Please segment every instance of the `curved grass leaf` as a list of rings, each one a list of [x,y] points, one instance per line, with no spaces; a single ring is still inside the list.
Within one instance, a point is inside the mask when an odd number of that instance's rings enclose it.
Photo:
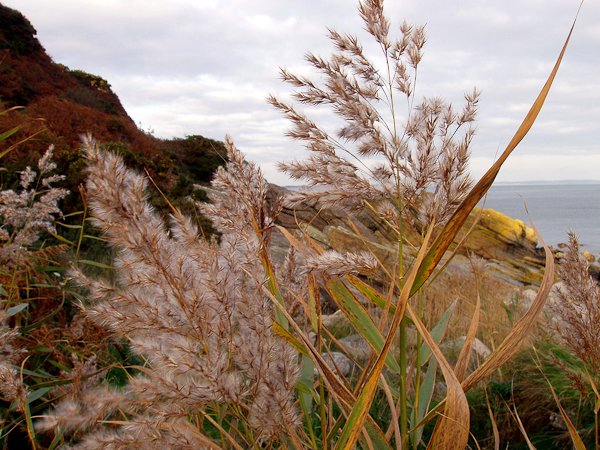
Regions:
[[[380,352],[383,347],[385,340],[370,315],[350,290],[345,285],[341,280],[329,280],[326,285],[328,291],[336,303],[360,335],[364,337],[377,354]],[[393,354],[388,353],[385,359],[386,366],[394,373],[400,373],[400,367]]]
[[[395,312],[384,344],[378,355],[374,365],[369,374],[354,405],[337,443],[335,448],[347,450],[353,449],[367,419],[369,410],[378,385],[378,381],[384,366],[392,344],[394,337],[407,308],[411,290],[418,270],[424,257],[427,246],[433,230],[433,224],[431,224],[424,238],[423,243],[410,271],[405,279],[405,283],[397,303],[397,307]]]
[[[418,272],[411,294],[415,293],[427,280],[439,263],[474,208],[487,192],[493,183],[502,165],[517,146],[530,130],[543,106],[559,68],[573,31],[577,18],[575,18],[565,42],[552,70],[548,78],[526,116],[503,152],[498,159],[488,170],[472,189],[443,228],[425,257]]]
[[[479,367],[464,380],[463,385],[464,390],[467,391],[473,387],[480,381],[490,375],[496,370],[505,364],[516,352],[526,336],[533,327],[543,309],[551,290],[554,281],[555,265],[553,254],[534,226],[534,229],[544,248],[546,255],[546,266],[544,275],[538,292],[530,308],[515,325],[505,339]]]
[[[431,350],[440,367],[446,383],[447,393],[443,414],[436,424],[433,434],[427,449],[458,450],[466,448],[469,437],[470,414],[468,402],[464,391],[452,368],[444,356],[425,326],[409,305],[407,305],[407,312],[418,331]]]

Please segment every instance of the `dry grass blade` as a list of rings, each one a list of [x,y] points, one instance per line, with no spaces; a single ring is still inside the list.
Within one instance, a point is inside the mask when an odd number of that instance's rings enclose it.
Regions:
[[[588,381],[589,381],[595,395],[594,415],[595,415],[594,422],[595,420],[595,449],[598,450],[600,449],[600,428],[599,423],[600,401],[600,394],[596,383],[586,367],[585,370]]]
[[[480,221],[483,212],[483,208],[481,208],[476,212],[472,223],[470,227],[456,245],[450,255],[446,258],[441,267],[437,270],[436,275],[430,280],[430,284],[434,282],[438,275],[442,274],[450,264],[461,249],[465,243],[469,238],[476,227]]]
[[[380,380],[391,412],[392,418],[390,425],[390,430],[386,433],[386,437],[389,439],[390,435],[390,431],[393,431],[395,437],[396,445],[396,449],[401,450],[402,444],[402,440],[399,425],[398,409],[394,401],[393,395],[389,386],[385,378],[385,376],[381,375]]]
[[[596,397],[597,401],[600,401],[600,393],[596,384],[587,367],[585,368],[586,376],[588,380]]]
[[[459,380],[454,373],[450,365],[435,342],[433,338],[412,308],[408,304],[407,311],[417,330],[423,338],[431,350],[439,365],[445,380],[447,388],[447,394],[444,407],[444,411],[441,418],[437,423],[433,434],[429,443],[428,448],[435,449],[444,449],[453,450],[462,449],[466,447],[469,436],[470,415],[468,403],[464,392]]]
[[[487,389],[485,391],[486,403],[491,424],[494,438],[494,450],[500,450],[500,437],[498,427],[496,422],[494,416],[489,400]]]
[[[551,250],[542,239],[538,232],[534,227],[540,241],[543,245],[546,255],[546,266],[544,275],[538,292],[530,308],[520,320],[515,325],[509,334],[495,351],[488,357],[484,363],[473,372],[470,376],[466,378],[462,384],[465,391],[467,391],[507,362],[516,352],[520,344],[533,327],[539,315],[542,311],[552,288],[554,280],[555,264],[553,254]]]
[[[524,315],[515,325],[511,331],[497,349],[486,359],[484,363],[468,376],[462,383],[463,390],[466,392],[473,388],[475,385],[501,367],[517,352],[520,344],[534,325],[539,315],[542,311],[553,285],[555,268],[554,258],[552,252],[536,231],[546,253],[546,266],[545,273],[538,292],[530,308]],[[433,419],[434,415],[441,409],[445,401],[442,401],[422,420],[419,426]]]
[[[303,253],[307,252],[306,251],[306,243],[302,242],[286,229],[284,227],[277,225],[276,229],[281,232],[284,236],[290,243],[292,246]],[[320,246],[313,240],[309,238],[308,244],[312,250],[316,251],[318,254],[322,254],[325,250]]]
[[[576,450],[585,450],[586,448],[577,430],[564,409],[555,391],[548,379],[545,380],[547,381],[555,401],[558,407],[562,417],[566,425],[569,432],[570,437]]]
[[[472,354],[472,348],[476,335],[479,324],[481,301],[478,287],[477,289],[477,299],[474,314],[467,333],[464,344],[459,355],[454,371],[458,379],[462,381],[465,377]]]
[[[369,417],[369,409],[378,385],[378,380],[385,364],[386,359],[390,351],[393,339],[408,306],[408,301],[410,297],[411,288],[415,280],[417,270],[420,265],[424,255],[435,224],[433,222],[429,227],[420,250],[411,269],[406,278],[404,288],[402,289],[386,340],[369,375],[346,423],[335,449],[341,449],[348,450],[353,449],[367,417]]]
[[[421,265],[411,294],[416,292],[425,282],[436,268],[446,251],[454,240],[460,229],[467,219],[470,213],[487,192],[493,183],[501,167],[508,157],[530,130],[538,115],[545,101],[561,63],[576,23],[576,17],[554,66],[547,80],[526,116],[506,148],[499,158],[490,168],[470,191],[456,211],[443,228]]]
[[[564,409],[550,381],[546,376],[542,369],[538,356],[536,351],[535,363],[538,368],[542,374],[548,385],[550,389],[556,404],[568,430],[571,440],[573,443],[575,450],[585,450],[586,448],[576,428],[570,419],[567,413]]]
[[[515,406],[513,406],[514,410],[514,411],[509,408],[510,413],[512,414],[516,421],[519,429],[526,442],[529,449],[532,450],[536,450],[536,448],[533,444],[529,438],[529,437],[519,416]]]

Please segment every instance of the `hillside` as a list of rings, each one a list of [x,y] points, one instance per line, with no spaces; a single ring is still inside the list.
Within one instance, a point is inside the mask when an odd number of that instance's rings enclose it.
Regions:
[[[204,184],[209,181],[214,170],[223,162],[224,150],[222,143],[199,136],[191,136],[168,140],[162,140],[140,130],[126,111],[107,80],[80,70],[74,70],[53,61],[37,38],[34,26],[19,12],[0,4],[0,102],[5,110],[12,107],[23,107],[0,116],[0,133],[18,126],[21,131],[2,143],[1,152],[13,144],[20,143],[2,159],[2,166],[7,170],[0,181],[5,187],[16,181],[10,177],[27,164],[33,164],[50,144],[55,145],[55,157],[62,172],[67,174],[68,189],[76,193],[81,180],[79,150],[80,136],[87,131],[107,147],[124,155],[128,164],[148,171],[161,189],[169,191],[174,198],[187,196],[191,193],[193,184]],[[69,209],[77,209],[77,200],[71,198]]]
[[[77,193],[79,184],[83,181],[78,149],[81,133],[90,132],[110,149],[124,155],[128,165],[148,170],[153,179],[174,204],[190,212],[192,206],[183,199],[193,193],[192,185],[208,183],[216,167],[223,162],[224,149],[222,143],[198,136],[167,140],[161,140],[138,129],[134,121],[127,113],[107,80],[80,70],[72,70],[52,60],[36,37],[36,30],[22,14],[0,4],[0,97],[5,107],[24,106],[23,110],[0,116],[0,131],[19,125],[23,127],[22,133],[13,137],[14,143],[26,136],[37,133],[35,137],[18,146],[2,163],[9,175],[26,163],[33,163],[49,144],[55,144],[60,170],[68,175],[68,188]],[[531,231],[525,232],[525,225],[490,210],[484,213],[461,253],[472,252],[483,257],[491,263],[500,278],[526,284],[539,282],[543,260]],[[285,209],[280,219],[282,224],[290,229],[297,228],[299,219],[314,228],[322,244],[343,251],[360,238],[346,226],[343,212],[317,210],[310,204],[293,212]],[[364,231],[382,252],[383,260],[393,244],[380,234],[370,236],[378,228],[369,218],[360,216],[359,220],[364,226]],[[67,212],[80,210],[81,206],[75,197],[71,197]],[[155,191],[153,198],[155,205],[167,209],[163,198]],[[205,198],[203,192],[196,191],[196,198]],[[282,193],[281,189],[273,185],[273,193]]]
[[[43,140],[53,140],[58,145],[76,146],[81,133],[87,130],[103,141],[124,141],[129,143],[137,150],[149,154],[157,153],[160,142],[137,129],[134,122],[128,115],[116,94],[110,89],[110,85],[106,80],[79,70],[73,70],[52,61],[36,37],[36,30],[32,25],[21,13],[0,4],[0,90],[0,98],[6,107],[21,106],[26,108],[19,116],[13,116],[10,120],[14,122],[41,118],[47,130]]]

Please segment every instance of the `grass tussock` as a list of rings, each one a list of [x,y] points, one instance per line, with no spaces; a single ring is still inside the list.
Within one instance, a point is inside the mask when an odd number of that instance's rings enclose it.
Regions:
[[[556,334],[533,334],[554,283],[554,258],[546,245],[546,270],[537,294],[527,308],[519,309],[514,289],[487,274],[484,261],[471,258],[469,271],[453,272],[448,250],[505,161],[531,127],[546,98],[569,39],[542,90],[505,151],[479,182],[473,183],[467,171],[479,98],[477,89],[466,93],[463,107],[457,108],[437,97],[416,100],[416,79],[426,40],[424,28],[403,22],[395,34],[379,0],[364,0],[358,8],[367,36],[379,47],[380,55],[367,55],[358,37],[329,30],[336,51],[326,58],[309,53],[306,58],[318,76],[313,79],[282,69],[281,78],[295,90],[290,104],[270,96],[269,102],[291,121],[290,137],[304,142],[309,153],[305,160],[283,162],[280,168],[308,187],[273,201],[259,169],[226,138],[227,163],[215,173],[209,203],[197,203],[198,211],[210,220],[219,237],[204,238],[196,223],[165,199],[171,213],[167,221],[150,205],[148,179],[127,166],[121,155],[105,150],[88,135],[83,141],[87,178],[77,240],[62,238],[71,261],[62,260],[61,283],[38,285],[62,293],[68,318],[26,316],[26,309],[37,309],[40,301],[23,301],[23,284],[9,284],[43,247],[39,232],[61,239],[52,224],[65,191],[52,185],[59,181],[48,154],[39,163],[39,184],[32,186],[36,175],[29,167],[21,173],[21,193],[6,189],[0,193],[0,257],[7,261],[0,312],[0,438],[35,448],[123,449],[190,448],[458,449],[481,445],[497,448],[519,441],[542,446],[533,428],[548,418],[539,411],[554,408],[553,420],[566,424],[553,442],[598,446],[598,336],[593,324],[600,320],[598,285],[590,279],[574,238],[559,273],[564,282],[551,306]],[[366,242],[344,252],[325,249],[306,233],[289,231],[276,225],[281,209],[308,202],[349,212],[365,211],[396,244],[392,255],[383,261]],[[20,343],[36,330],[60,323],[65,330],[61,347],[53,337],[46,361]],[[339,128],[325,129],[300,108],[329,109],[339,118]],[[101,241],[109,258],[97,262],[81,256],[87,240]],[[274,232],[286,237],[290,250],[282,265],[272,257]],[[85,335],[85,330],[96,329],[105,346]],[[533,341],[538,353],[517,353]],[[333,315],[343,321],[344,336],[332,321]],[[348,342],[362,350],[359,357]],[[545,377],[547,384],[532,382]]]

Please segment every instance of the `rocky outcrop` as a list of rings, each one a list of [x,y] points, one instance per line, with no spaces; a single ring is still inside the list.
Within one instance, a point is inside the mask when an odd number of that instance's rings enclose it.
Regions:
[[[538,247],[534,230],[526,225],[523,221],[512,218],[494,210],[476,208],[463,228],[456,241],[461,243],[457,251],[457,255],[451,264],[454,270],[470,271],[467,255],[476,255],[486,260],[487,268],[494,273],[496,277],[515,285],[522,286],[539,284],[543,275],[544,263],[544,251]],[[386,230],[385,226],[367,212],[350,214],[340,209],[322,208],[317,204],[304,204],[294,209],[283,209],[278,222],[287,229],[305,233],[322,246],[342,252],[368,248],[380,261],[391,267],[395,261],[397,250],[397,244],[392,233]],[[404,246],[407,258],[413,257],[419,241],[419,234],[416,230],[406,227],[406,241],[413,244]],[[271,185],[271,196],[285,195],[287,189]],[[277,243],[283,247],[287,245],[285,239],[278,239]],[[284,247],[277,253],[284,254]]]
[[[447,304],[457,293],[445,288],[446,284],[463,285],[463,291],[458,294],[473,298],[476,292],[474,287],[468,288],[464,281],[473,278],[473,270],[470,257],[476,255],[485,261],[486,289],[498,289],[497,293],[482,292],[488,299],[492,297],[497,301],[505,295],[504,306],[496,309],[502,313],[516,316],[525,312],[537,293],[537,288],[544,274],[545,252],[539,247],[535,232],[522,221],[514,219],[494,210],[477,208],[473,211],[448,254],[456,250],[456,254],[436,283],[442,283],[442,287],[434,288],[433,298],[440,304]],[[397,255],[397,244],[393,233],[369,213],[365,212],[350,214],[340,209],[322,208],[317,204],[305,203],[293,209],[283,209],[278,223],[299,236],[304,234],[325,249],[333,249],[341,252],[368,249],[384,264],[393,267]],[[372,349],[362,336],[358,335],[346,315],[334,305],[323,316],[323,324],[336,339],[331,353],[323,355],[332,368],[345,374],[352,373],[355,364],[364,365],[373,355]],[[472,352],[469,367],[470,372],[489,355],[490,351],[483,341],[476,340]],[[410,259],[415,255],[419,238],[418,231],[406,227],[405,259]],[[465,338],[459,335],[444,341],[444,350],[455,362]],[[290,245],[282,234],[276,232],[272,240],[275,245],[274,258],[283,258]],[[272,185],[270,194],[272,198],[286,194],[286,189]],[[414,350],[416,343],[416,332],[410,328],[408,347]],[[322,292],[324,305],[333,303],[326,292]],[[502,320],[498,317],[486,316],[481,322],[489,321]],[[489,278],[496,280],[490,284]]]
[[[461,238],[468,234],[461,253],[465,254],[470,252],[483,258],[488,262],[488,266],[497,273],[498,277],[506,281],[525,285],[538,284],[542,280],[544,265],[544,251],[538,247],[538,241],[534,230],[526,225],[523,221],[515,219],[492,209],[477,209],[472,213],[461,234]]]
[[[160,151],[159,141],[139,130],[122,105],[120,99],[112,90],[107,80],[80,70],[74,70],[53,61],[37,38],[37,33],[33,25],[19,12],[0,4],[0,102],[3,108],[16,106],[25,107],[16,114],[0,115],[0,131],[19,126],[27,134],[38,133],[37,139],[25,142],[7,156],[16,160],[25,159],[31,154],[42,154],[50,143],[56,146],[55,156],[71,147],[77,148],[80,144],[80,135],[90,131],[100,142],[115,142],[120,141],[128,143],[134,151],[149,155],[158,155]]]

